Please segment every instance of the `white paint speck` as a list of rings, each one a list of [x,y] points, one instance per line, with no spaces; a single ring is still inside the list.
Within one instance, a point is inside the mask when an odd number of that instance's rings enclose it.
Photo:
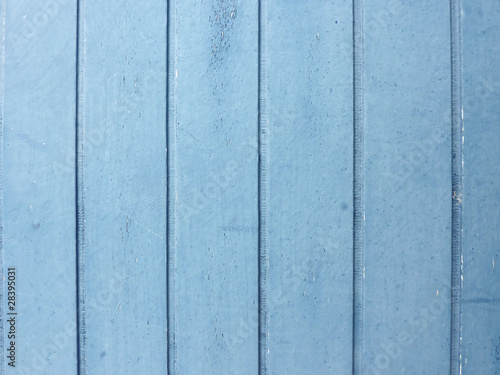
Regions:
[[[439,296],[439,290],[436,291],[436,296]]]
[[[463,278],[463,274],[464,258],[462,253],[461,255],[461,288],[463,289],[464,285],[463,287],[464,276]]]

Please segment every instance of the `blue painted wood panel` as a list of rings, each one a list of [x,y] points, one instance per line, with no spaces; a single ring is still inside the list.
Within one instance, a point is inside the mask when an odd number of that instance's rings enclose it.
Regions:
[[[389,2],[365,3],[364,13],[365,35],[364,133],[365,137],[365,178],[364,191],[365,239],[363,277],[365,285],[364,330],[364,360],[362,374],[444,374],[450,372],[450,364],[447,360],[450,350],[451,202],[451,127],[449,110],[451,101],[450,87],[450,11],[448,2],[422,1],[418,3]]]
[[[348,1],[316,2],[315,7],[303,2],[273,1],[268,4],[268,19],[261,20],[267,29],[267,49],[265,55],[269,85],[265,126],[267,133],[268,162],[267,237],[267,249],[269,261],[267,310],[269,315],[267,325],[268,339],[266,360],[270,374],[309,373],[313,362],[315,374],[350,373],[352,361],[352,346],[344,344],[352,341],[352,228],[353,137],[352,118],[353,102],[352,55],[352,5]]]
[[[0,291],[0,374],[356,374],[497,374],[500,370],[500,282],[498,274],[500,163],[498,150],[500,72],[497,61],[500,20],[499,2],[462,0],[406,2],[400,1],[194,0],[190,1],[0,0],[0,257],[2,280]],[[8,270],[16,267],[16,309],[10,310],[13,295]],[[15,368],[8,362],[15,346]],[[15,315],[16,340],[10,339]]]
[[[1,17],[0,38],[2,42],[0,84],[2,112],[0,119],[2,127],[2,256],[2,353],[0,374],[73,373],[77,365],[76,316],[75,199],[75,117],[76,5],[65,2],[47,4],[7,1],[0,4]],[[9,268],[15,268],[14,290],[8,290]],[[15,348],[15,359],[10,353]]]
[[[153,374],[165,373],[167,367],[166,294],[166,107],[166,4],[162,1],[150,2],[146,5],[134,1],[101,3],[93,1],[80,2],[79,17],[79,47],[78,148],[79,238],[78,245],[80,276],[80,368],[82,373],[101,374],[117,373],[128,374],[146,373]]]
[[[170,2],[170,48],[169,62],[172,66],[169,85],[173,98],[169,125],[172,130],[169,140],[169,165],[171,197],[169,211],[174,225],[169,242],[169,252],[173,258],[174,267],[169,277],[172,297],[169,313],[174,322],[173,329],[170,369],[172,373],[187,374],[197,373],[210,374],[228,373],[252,374],[257,372],[258,343],[257,339],[258,297],[257,237],[258,231],[257,200],[258,195],[257,174],[258,157],[257,142],[257,73],[258,7],[256,2],[230,1]]]
[[[463,229],[464,240],[463,247],[463,291],[462,308],[463,318],[461,366],[463,374],[500,374],[500,273],[498,269],[500,249],[500,219],[498,205],[500,201],[500,155],[498,151],[498,145],[500,141],[500,111],[498,105],[500,98],[500,73],[498,59],[500,48],[498,41],[500,37],[500,6],[499,2],[483,1],[475,2],[463,1],[463,88],[464,164]]]

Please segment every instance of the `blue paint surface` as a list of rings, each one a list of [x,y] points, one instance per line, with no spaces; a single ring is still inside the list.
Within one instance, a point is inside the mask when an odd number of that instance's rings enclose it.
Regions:
[[[173,159],[169,165],[173,205],[173,231],[168,250],[176,261],[169,279],[174,298],[169,308],[170,318],[175,319],[171,371],[180,374],[257,374],[258,283],[257,242],[258,229],[257,208],[258,189],[257,180],[258,153],[257,148],[257,46],[258,8],[256,3],[235,0],[220,2],[174,2],[170,4],[171,42],[175,47],[169,60],[173,64],[169,86],[173,96],[171,126],[173,139],[169,139]]]
[[[2,139],[2,255],[3,271],[2,316],[3,330],[0,374],[69,374],[75,372],[77,360],[75,287],[76,283],[75,246],[75,171],[74,166],[75,144],[75,88],[76,4],[67,4],[48,9],[38,4],[32,7],[26,2],[8,2],[0,4],[2,13],[0,38],[2,45],[0,62],[1,66]],[[14,311],[8,309],[7,269],[12,267],[16,269],[16,306]],[[12,360],[6,358],[11,341],[15,341],[16,354],[15,367],[7,366]],[[11,326],[5,321],[13,316],[6,313],[16,313],[15,338],[10,334]]]
[[[82,242],[78,250],[85,255],[79,265],[82,272],[80,280],[85,286],[80,295],[81,320],[85,322],[85,330],[80,336],[80,365],[92,374],[122,373],[127,374],[148,373],[157,374],[166,372],[167,333],[166,328],[166,255],[165,251],[166,235],[166,107],[166,29],[165,24],[166,6],[163,1],[148,2],[147,6],[133,1],[101,4],[89,1],[81,3],[80,14],[80,77],[83,81],[79,88],[79,111],[82,115],[78,124],[81,136],[79,147],[82,163],[77,166],[82,170],[80,190],[84,230],[80,232]]]
[[[365,3],[365,86],[364,91],[365,123],[365,248],[364,277],[365,287],[364,330],[364,361],[362,374],[449,374],[450,337],[451,217],[451,129],[449,109],[451,101],[450,88],[450,41],[449,4],[442,2],[423,1],[410,4]]]
[[[498,268],[500,251],[500,218],[498,206],[500,199],[500,156],[498,149],[500,138],[500,111],[498,105],[500,98],[500,72],[497,60],[500,53],[498,41],[500,37],[500,4],[489,1],[470,2],[463,1],[463,76],[464,166],[463,228],[464,234],[463,259],[463,288],[462,311],[463,315],[462,370],[463,374],[500,374],[500,273]]]
[[[309,373],[313,362],[315,374],[350,373],[352,358],[352,338],[352,224],[353,139],[352,116],[353,95],[352,66],[352,8],[349,2],[323,4],[313,7],[301,2],[278,1],[269,3],[268,48],[267,54],[269,81],[268,112],[269,152],[268,245],[269,267],[268,301],[269,319],[268,325],[269,345],[268,364],[269,374]]]
[[[1,340],[0,374],[343,374],[366,375],[399,374],[500,374],[499,194],[500,190],[499,70],[500,6],[495,1],[401,2],[244,0],[135,1],[0,0],[0,186]],[[8,269],[16,267],[16,309],[9,311]],[[16,312],[16,367],[9,366],[11,318]]]

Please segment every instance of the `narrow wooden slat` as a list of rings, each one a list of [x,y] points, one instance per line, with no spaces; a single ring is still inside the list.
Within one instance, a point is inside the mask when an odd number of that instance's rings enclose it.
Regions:
[[[9,366],[6,352],[2,350],[2,374],[75,374],[77,369],[75,309],[76,290],[75,269],[75,182],[74,167],[75,143],[75,93],[76,7],[74,2],[49,0],[41,2],[23,1],[0,2],[1,14],[0,39],[2,44],[1,71],[3,151],[2,155],[3,177],[3,221],[0,229],[3,235],[3,299],[4,349],[8,351],[11,341],[15,341],[16,353],[15,368]],[[15,340],[9,338],[8,308],[7,269],[16,267],[16,311]]]
[[[269,90],[267,107],[268,121],[269,162],[268,171],[269,196],[267,205],[269,218],[267,227],[269,235],[267,242],[269,261],[268,291],[267,306],[269,311],[268,336],[268,370],[270,374],[302,373],[329,374],[335,373],[344,374],[352,373],[353,305],[353,112],[353,57],[352,40],[353,10],[351,1],[314,2],[274,1],[268,3],[268,66]]]
[[[256,374],[258,370],[258,173],[257,145],[258,117],[258,3],[239,0],[219,1],[211,0],[196,2],[174,1],[170,5],[175,24],[170,26],[171,33],[175,33],[175,55],[168,60],[174,61],[174,103],[170,133],[176,137],[168,142],[174,149],[173,181],[175,190],[175,231],[170,250],[175,261],[174,275],[169,275],[169,280],[175,280],[175,305],[169,307],[170,313],[175,315],[175,363],[171,368],[175,374]]]
[[[450,14],[449,3],[426,0],[418,2],[385,1],[364,3],[365,57],[365,191],[364,348],[364,374],[425,373],[450,373],[450,312],[451,250],[451,188],[450,59]]]
[[[461,312],[462,316],[462,340],[461,363],[462,373],[466,375],[500,373],[500,218],[500,155],[498,148],[500,141],[500,111],[498,105],[500,101],[500,72],[498,59],[500,55],[500,3],[492,1],[475,1],[463,0],[462,26],[463,40],[463,104],[464,146],[463,246],[463,286]]]
[[[79,184],[83,184],[83,228],[81,232],[86,260],[79,270],[84,274],[85,294],[82,303],[85,325],[80,342],[86,345],[80,349],[80,374],[161,374],[167,372],[166,259],[166,93],[166,32],[167,10],[165,1],[156,0],[145,3],[130,1],[82,2],[80,10],[80,77],[81,81],[79,102],[82,163]]]

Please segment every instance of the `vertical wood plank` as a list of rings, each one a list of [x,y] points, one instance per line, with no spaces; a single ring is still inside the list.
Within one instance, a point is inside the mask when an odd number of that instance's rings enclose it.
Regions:
[[[462,347],[461,365],[463,374],[489,374],[500,373],[500,245],[500,216],[498,206],[500,202],[500,155],[498,151],[500,140],[500,111],[498,105],[500,98],[500,73],[498,59],[500,55],[500,3],[490,1],[473,1],[463,0],[463,74],[464,168],[463,225],[464,246],[463,250]]]
[[[423,1],[416,3],[390,1],[364,3],[365,57],[365,153],[366,157],[365,192],[365,267],[364,374],[417,373],[450,373],[450,360],[451,198],[450,51],[450,11],[448,2]]]
[[[127,374],[162,374],[167,370],[166,263],[166,32],[167,11],[165,1],[157,0],[145,3],[130,1],[90,1],[80,1],[80,72],[82,83],[79,89],[79,101],[82,162],[82,192],[83,246],[78,250],[84,253],[85,262],[80,267],[85,285],[81,294],[85,325],[81,340],[80,367],[83,373],[102,374],[116,373]]]
[[[1,119],[3,136],[3,221],[1,229],[3,237],[3,299],[4,349],[8,351],[11,341],[15,341],[16,353],[15,368],[10,366],[3,349],[0,373],[18,374],[76,373],[76,345],[75,302],[76,292],[75,269],[75,182],[74,167],[75,143],[75,89],[76,9],[74,1],[54,0],[34,3],[30,1],[8,1],[0,3],[1,13],[0,39],[2,44],[1,61],[1,83],[3,115]],[[14,312],[8,308],[7,269],[16,267],[16,304]],[[6,320],[15,316],[15,340],[8,337],[11,326]],[[18,313],[8,317],[6,313]]]
[[[352,372],[353,250],[353,96],[352,1],[311,2],[270,1],[268,5],[268,56],[269,92],[267,105],[269,154],[268,178],[269,190],[268,207],[268,246],[269,266],[267,306],[269,310],[268,343],[268,369],[270,374],[303,373],[327,374]]]
[[[257,3],[239,0],[221,1],[211,0],[190,2],[176,1],[171,4],[175,24],[170,31],[175,33],[176,53],[172,58],[175,64],[174,80],[175,122],[169,126],[175,126],[175,162],[174,169],[176,209],[174,238],[175,274],[175,305],[170,307],[175,315],[175,373],[184,374],[257,374],[257,309],[258,305],[257,282],[257,224],[257,61],[258,10]]]

